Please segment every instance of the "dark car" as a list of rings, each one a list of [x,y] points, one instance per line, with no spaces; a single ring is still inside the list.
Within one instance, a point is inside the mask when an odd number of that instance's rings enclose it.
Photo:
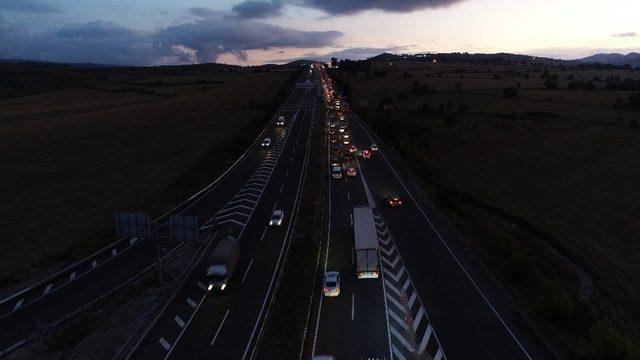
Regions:
[[[340,162],[339,158],[335,157],[331,159],[331,161],[330,165],[333,167],[337,166],[341,166],[341,160]]]
[[[394,194],[395,195],[389,195],[386,200],[388,206],[391,207],[401,207],[402,205],[402,200],[399,196]]]

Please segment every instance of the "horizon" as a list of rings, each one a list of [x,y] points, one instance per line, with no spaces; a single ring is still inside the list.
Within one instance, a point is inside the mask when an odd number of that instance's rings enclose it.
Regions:
[[[574,60],[601,53],[628,53],[640,51],[640,33],[633,15],[640,12],[640,4],[626,0],[620,1],[614,9],[603,9],[594,1],[583,2],[569,1],[558,4],[550,0],[527,5],[527,12],[522,12],[522,6],[501,0],[339,1],[299,0],[230,0],[211,2],[203,0],[190,0],[178,3],[168,3],[157,0],[132,5],[123,0],[106,3],[96,0],[81,4],[68,0],[6,0],[0,4],[0,37],[4,40],[0,45],[0,58],[69,63],[85,63],[140,66],[215,63],[243,65],[281,64],[300,59],[327,60],[332,57],[360,60],[386,52],[398,54],[437,53],[509,53],[565,60]]]

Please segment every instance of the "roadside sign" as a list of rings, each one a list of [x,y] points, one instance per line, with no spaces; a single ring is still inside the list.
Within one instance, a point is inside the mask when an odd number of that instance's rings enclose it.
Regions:
[[[128,238],[137,237],[143,239],[151,238],[151,219],[149,213],[137,212],[133,213],[119,212],[116,215],[116,231],[118,238]]]
[[[192,216],[182,216],[172,215],[169,220],[170,224],[170,235],[173,240],[178,241],[194,241],[196,240],[199,227],[199,218]]]

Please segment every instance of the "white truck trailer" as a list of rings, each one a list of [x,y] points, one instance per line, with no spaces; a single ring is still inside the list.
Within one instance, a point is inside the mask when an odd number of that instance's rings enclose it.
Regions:
[[[354,238],[355,246],[354,246],[357,277],[361,279],[368,278],[378,278],[380,270],[378,248],[378,239],[374,221],[372,208],[367,206],[356,206],[353,210],[353,218]]]

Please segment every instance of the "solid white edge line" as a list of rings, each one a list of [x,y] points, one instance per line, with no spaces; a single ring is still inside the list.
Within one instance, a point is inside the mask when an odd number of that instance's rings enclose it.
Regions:
[[[327,269],[328,257],[330,246],[331,222],[331,178],[327,179],[328,193],[328,220],[325,251],[325,256],[323,270],[323,275]],[[321,312],[323,297],[322,293],[320,293],[320,300],[319,300],[317,317],[312,348],[312,358],[315,354],[316,346],[319,327],[321,316]],[[330,155],[331,157],[330,148],[330,142],[327,145],[327,161],[330,161]]]
[[[502,324],[519,347],[529,360],[532,360],[532,358],[510,328],[502,318],[494,307],[470,275],[445,241],[439,232],[432,223],[407,187],[397,174],[385,156],[383,152],[379,151],[388,168],[391,170],[398,181],[403,187],[414,203],[422,215],[427,221],[444,246],[466,276],[478,292],[482,298]],[[366,128],[364,126],[360,125],[372,142],[373,139]],[[442,348],[441,343],[439,348]]]
[[[351,314],[351,319],[353,322],[354,318],[355,308],[355,303],[354,294],[352,291],[351,303],[352,301]]]
[[[285,246],[285,245],[291,241],[285,241],[288,239],[292,224],[294,223],[293,218],[289,222],[287,231],[285,235],[285,240],[281,248],[280,254],[276,263],[276,268],[272,276],[272,278],[260,311],[252,332],[244,352],[242,359],[243,360],[245,359],[254,337],[265,307],[274,282],[278,266],[281,260]],[[308,161],[310,150],[310,140],[313,129],[313,124],[315,116],[313,116],[309,128],[308,142],[305,154],[304,161],[294,203],[293,209],[297,209],[300,196],[305,177],[304,175],[308,165]],[[303,97],[297,112],[294,116],[296,119],[305,98]],[[264,321],[261,327],[261,332],[264,325]]]

